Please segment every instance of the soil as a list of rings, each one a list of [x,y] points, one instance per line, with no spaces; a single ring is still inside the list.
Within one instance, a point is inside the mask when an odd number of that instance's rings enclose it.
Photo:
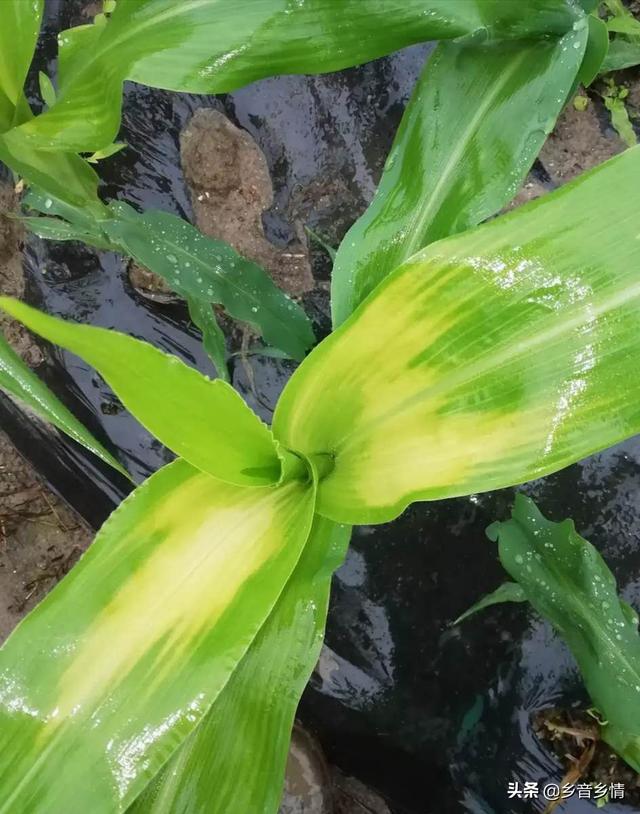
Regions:
[[[319,744],[320,743],[297,723],[294,730],[287,768],[283,800],[279,814],[391,814],[390,809],[380,797],[355,778],[344,775],[337,769],[328,766]]]
[[[8,216],[18,210],[17,195],[12,185],[0,183],[0,293],[21,299],[24,292],[24,280],[22,270],[22,255],[21,251],[24,238],[24,229],[18,220]],[[42,361],[42,354],[24,327],[0,311],[0,330],[16,351],[30,366],[35,367]]]
[[[556,708],[550,708],[539,711],[533,718],[533,729],[540,741],[549,745],[565,773],[565,783],[586,783],[592,785],[618,783],[623,784],[625,796],[621,802],[635,808],[640,807],[640,776],[619,757],[610,748],[601,738],[599,725],[596,719],[585,710],[564,710]]]
[[[273,205],[273,187],[265,156],[250,135],[233,124],[220,111],[201,109],[195,113],[186,129],[181,133],[181,158],[184,175],[190,189],[196,225],[204,234],[229,243],[241,254],[261,265],[269,272],[276,283],[290,295],[299,296],[313,289],[314,285],[307,242],[301,224],[297,223],[298,241],[284,249],[275,246],[265,238],[262,214]]]
[[[293,218],[297,239],[285,248],[276,247],[265,236],[262,215],[273,205],[273,187],[265,156],[249,133],[237,127],[221,112],[206,108],[197,111],[181,135],[181,164],[191,198],[195,223],[201,232],[213,238],[227,242],[241,254],[265,268],[279,287],[295,298],[313,290],[315,283],[311,268],[308,240],[301,219]],[[144,296],[161,304],[179,300],[162,278],[133,261],[128,269],[131,284]]]
[[[13,448],[4,433],[0,432],[0,643],[4,640],[13,628],[73,566],[92,539],[92,533],[72,511],[40,481],[31,466],[24,461]]]
[[[334,806],[333,814],[392,814],[384,800],[355,778],[346,776],[335,768],[333,772]]]
[[[589,101],[585,110],[579,111],[570,103],[561,116],[540,153],[539,159],[546,172],[554,184],[561,185],[587,170],[591,169],[624,150],[626,146],[608,123],[608,115],[594,92],[589,95]]]
[[[23,616],[32,609],[72,566],[91,541],[92,533],[72,511],[42,483],[31,466],[18,455],[4,433],[0,431],[0,643]],[[0,292],[19,298],[23,295],[24,287],[21,250],[24,234],[21,224],[6,214],[17,211],[17,197],[13,188],[7,184],[0,186]],[[0,330],[29,366],[35,367],[43,361],[42,353],[25,328],[0,313]]]

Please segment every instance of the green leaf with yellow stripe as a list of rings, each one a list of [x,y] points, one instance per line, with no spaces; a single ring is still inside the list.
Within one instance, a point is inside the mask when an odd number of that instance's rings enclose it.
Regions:
[[[87,814],[109,814],[124,811],[200,722],[223,689],[272,610],[298,562],[312,525],[314,483],[293,482],[273,488],[240,487],[220,482],[179,460],[156,473],[115,511],[78,565],[18,627],[0,653],[0,814]]]
[[[334,327],[338,327],[390,272],[426,245],[479,224],[505,206],[518,190],[564,105],[580,68],[589,32],[586,25],[560,38],[543,41],[491,42],[482,45],[456,42],[440,43],[425,66],[403,118],[373,202],[347,234],[339,247],[332,275],[332,310]]]
[[[149,431],[176,453],[198,468],[226,482],[251,486],[273,484],[280,479],[281,465],[277,449],[269,430],[226,382],[207,378],[175,357],[164,353],[149,344],[112,330],[76,324],[51,317],[16,300],[0,297],[0,307],[38,334],[83,358],[96,368],[123,403]]]
[[[640,345],[640,216],[635,206],[640,180],[640,148],[633,148],[552,194],[467,233],[434,243],[402,265],[372,293],[343,326],[317,347],[294,374],[277,405],[273,426],[275,438],[300,453],[333,455],[333,468],[319,484],[318,512],[340,523],[384,522],[396,516],[412,501],[438,499],[493,489],[543,476],[640,431],[640,383],[636,374]]]
[[[127,814],[247,814],[251,812],[275,814],[279,807],[292,726],[300,697],[318,659],[323,639],[332,573],[342,563],[350,537],[350,529],[316,516],[312,530],[297,567],[268,619],[204,720],[156,779],[133,805]]]

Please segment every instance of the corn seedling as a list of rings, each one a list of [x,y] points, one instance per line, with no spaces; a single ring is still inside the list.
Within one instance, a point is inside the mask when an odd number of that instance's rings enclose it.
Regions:
[[[224,381],[208,381],[196,371],[144,343],[112,331],[62,322],[5,298],[1,307],[34,331],[88,360],[141,422],[180,457],[140,486],[106,523],[89,552],[6,642],[0,661],[2,711],[0,774],[4,810],[122,810],[135,800],[185,738],[192,737],[152,800],[177,791],[177,776],[201,740],[230,748],[228,722],[247,713],[242,696],[244,658],[260,661],[267,683],[278,680],[272,659],[307,642],[292,673],[297,691],[314,663],[313,643],[323,622],[329,569],[323,569],[307,599],[312,619],[290,613],[289,592],[298,590],[297,569],[324,559],[317,551],[344,546],[347,524],[389,522],[414,500],[438,499],[516,484],[549,473],[640,430],[640,415],[632,371],[636,355],[638,222],[625,204],[634,193],[640,166],[640,148],[634,148],[553,194],[469,232],[434,243],[397,268],[328,339],[324,340],[295,372],[278,403],[271,432]],[[261,734],[289,727],[298,697],[280,684],[281,705],[260,707]],[[273,801],[273,778],[253,775],[244,793]],[[589,217],[596,204],[604,214],[596,228]],[[277,648],[251,646],[274,637],[282,642]],[[223,790],[223,772],[208,781]]]
[[[225,381],[208,379],[173,356],[114,331],[58,320],[3,297],[4,310],[46,339],[82,357],[95,368],[138,420],[179,457],[136,489],[111,516],[82,560],[14,632],[0,653],[0,814],[29,813],[241,814],[277,811],[294,710],[321,648],[331,574],[344,555],[352,523],[387,523],[411,503],[485,491],[542,476],[640,431],[636,378],[640,225],[632,205],[640,175],[640,147],[627,152],[547,197],[478,227],[511,198],[580,75],[598,72],[600,51],[586,3],[540,0],[517,4],[478,0],[412,2],[345,0],[339,16],[333,0],[246,3],[121,0],[96,22],[61,36],[60,72],[54,104],[39,117],[26,112],[22,88],[37,32],[15,2],[13,34],[0,40],[12,80],[2,79],[5,130],[0,137],[0,157],[31,184],[30,207],[58,218],[38,217],[34,229],[62,229],[101,248],[117,246],[134,256],[152,256],[161,212],[141,214],[96,201],[97,175],[78,154],[109,150],[117,136],[123,80],[203,93],[224,92],[269,74],[335,70],[421,40],[450,38],[429,61],[402,126],[373,206],[339,249],[332,300],[336,330],[305,358],[282,393],[269,429]],[[207,248],[191,249],[204,270],[213,262]],[[14,368],[4,385],[19,391],[22,373]],[[40,404],[41,412],[55,418],[51,403]],[[173,265],[163,247],[156,261]]]
[[[506,583],[471,608],[457,622],[490,605],[512,601],[529,602],[538,613],[552,624],[568,645],[578,665],[587,689],[601,720],[601,736],[636,772],[640,772],[640,639],[637,614],[617,593],[615,578],[596,548],[577,533],[572,520],[555,523],[545,519],[533,501],[518,493],[511,519],[493,524],[486,531],[490,539],[498,542],[499,560],[514,581]]]

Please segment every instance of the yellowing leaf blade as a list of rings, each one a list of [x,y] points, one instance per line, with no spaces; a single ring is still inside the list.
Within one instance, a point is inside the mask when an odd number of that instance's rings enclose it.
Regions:
[[[126,808],[207,713],[273,608],[298,561],[312,524],[314,485],[293,483],[271,489],[239,487],[218,481],[179,460],[154,475],[113,514],[79,564],[19,626],[0,653],[0,813],[49,814],[57,810],[66,814],[111,814]]]
[[[349,541],[350,529],[316,517],[307,543],[297,566],[274,609],[207,716],[162,772],[130,809],[128,814],[202,814],[246,814],[251,811],[273,814],[278,811],[292,726],[299,699],[318,658],[323,638],[332,572],[341,564]]]
[[[336,466],[319,484],[319,512],[339,522],[382,522],[393,518],[413,500],[438,499],[503,487],[547,474],[640,431],[640,386],[635,372],[640,354],[640,283],[640,216],[631,202],[637,199],[640,176],[640,148],[633,148],[551,195],[467,233],[435,243],[415,256],[389,276],[345,323],[308,357],[285,388],[274,417],[274,435],[284,446],[308,454],[333,454]]]

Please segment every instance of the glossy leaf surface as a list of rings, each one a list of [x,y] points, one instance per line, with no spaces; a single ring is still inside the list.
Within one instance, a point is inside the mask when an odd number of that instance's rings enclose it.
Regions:
[[[3,814],[87,814],[109,814],[125,810],[207,712],[266,620],[298,561],[312,523],[314,486],[296,483],[270,489],[226,485],[178,460],[154,475],[115,511],[78,565],[18,627],[0,652],[0,810]]]
[[[532,606],[556,628],[568,645],[577,662],[591,699],[606,723],[602,728],[602,736],[636,771],[640,771],[640,640],[637,615],[617,594],[615,578],[596,549],[577,533],[572,520],[554,523],[544,518],[534,503],[522,495],[517,495],[512,519],[491,525],[487,532],[492,540],[498,540],[500,560],[513,579],[518,582]]]
[[[119,0],[113,14],[100,25],[63,33],[60,37],[60,92],[57,103],[47,113],[11,132],[11,141],[24,141],[49,150],[94,151],[105,147],[116,138],[120,117],[122,81],[126,78],[157,87],[200,93],[226,93],[263,77],[291,73],[315,73],[332,71],[365,62],[416,42],[475,35],[479,38],[522,37],[545,34],[562,35],[585,16],[581,8],[569,0],[525,0],[517,4],[490,0],[352,0],[322,0],[184,0]]]
[[[610,42],[608,52],[601,69],[601,73],[603,74],[613,71],[626,69],[640,64],[640,43],[629,41],[619,37]]]
[[[263,268],[241,256],[226,243],[205,236],[185,220],[161,211],[152,211],[139,215],[129,207],[114,204],[112,208],[117,217],[102,224],[105,234],[135,259],[164,278],[173,290],[188,300],[210,308],[212,303],[222,305],[230,316],[250,324],[268,343],[285,351],[294,359],[301,360],[315,341],[311,325],[302,308],[278,288]],[[202,329],[197,313],[191,316]]]
[[[0,334],[0,388],[16,397],[25,405],[30,408],[40,417],[54,425],[128,478],[128,474],[118,462],[91,434],[50,390],[44,383],[22,360]]]
[[[45,192],[32,185],[21,200],[22,209],[31,214],[21,218],[22,223],[32,232],[45,239],[50,239],[59,241],[76,240],[103,250],[113,251],[117,249],[101,230],[100,222],[109,216],[109,211],[105,205],[101,203],[96,194],[93,207],[89,209],[85,206],[74,205],[66,199],[60,199],[53,194]],[[42,218],[30,213],[37,212],[47,216]]]
[[[280,476],[280,463],[270,431],[247,406],[237,392],[222,380],[210,380],[175,357],[164,353],[149,344],[112,330],[71,323],[48,316],[15,300],[0,297],[0,307],[38,334],[79,356],[95,367],[123,403],[149,431],[176,453],[198,468],[227,482],[242,485],[263,485],[277,482]]]
[[[500,210],[513,196],[524,179],[566,101],[581,64],[587,40],[587,30],[585,26],[556,41],[542,42],[491,43],[481,46],[458,43],[441,43],[428,61],[404,115],[373,203],[347,234],[339,248],[332,276],[332,309],[334,326],[339,326],[357,306],[392,270],[428,244],[476,225]]]
[[[98,177],[89,164],[78,155],[70,153],[57,153],[53,158],[51,153],[35,149],[23,142],[11,140],[8,133],[0,136],[0,160],[15,173],[25,179],[28,183],[36,185],[54,195],[75,205],[97,207],[101,206],[97,196]]]
[[[300,696],[318,659],[323,638],[332,573],[343,561],[350,535],[350,528],[316,517],[309,539],[297,566],[270,616],[203,722],[131,809],[128,814],[243,814],[250,812],[276,814],[279,807],[293,721]]]
[[[588,20],[589,34],[585,53],[581,67],[576,81],[587,87],[592,84],[601,71],[609,49],[609,36],[607,28],[604,22],[594,15],[589,15]]]
[[[0,26],[0,132],[10,127],[13,121],[15,109],[22,99],[23,87],[35,48],[38,36],[44,4],[44,0],[2,0]]]
[[[320,483],[318,511],[337,522],[364,523],[389,521],[412,501],[443,498],[494,489],[543,476],[640,431],[640,383],[635,373],[640,355],[640,282],[640,216],[631,202],[639,198],[640,148],[633,148],[552,194],[467,233],[432,244],[387,277],[344,325],[319,345],[294,374],[277,405],[273,435],[288,448],[307,454],[333,454],[336,466]]]
[[[14,138],[15,127],[29,122],[34,117],[23,93],[23,87],[36,45],[44,5],[43,0],[2,0],[0,25],[0,160],[16,173],[31,183],[35,183],[64,199],[84,204],[96,199],[97,177],[95,173],[81,157],[65,151],[58,154],[53,163],[50,153],[43,152],[39,144],[26,144],[24,140]]]
[[[527,601],[527,595],[523,587],[518,582],[505,582],[494,591],[483,597],[454,621],[452,625],[458,625],[473,615],[487,608],[497,604],[501,604],[509,602],[515,602],[517,603]]]
[[[32,191],[25,197],[24,206],[52,217],[27,217],[22,220],[28,228],[45,239],[82,241],[98,248],[125,253],[162,277],[173,290],[186,300],[192,320],[202,332],[204,345],[221,377],[228,380],[225,339],[211,306],[221,304],[229,315],[250,324],[267,342],[283,351],[286,356],[300,360],[315,342],[312,326],[303,309],[279,288],[263,268],[241,256],[226,243],[206,237],[185,220],[164,212],[150,211],[142,215],[123,202],[114,203],[93,215],[82,208],[69,206],[38,191]]]

